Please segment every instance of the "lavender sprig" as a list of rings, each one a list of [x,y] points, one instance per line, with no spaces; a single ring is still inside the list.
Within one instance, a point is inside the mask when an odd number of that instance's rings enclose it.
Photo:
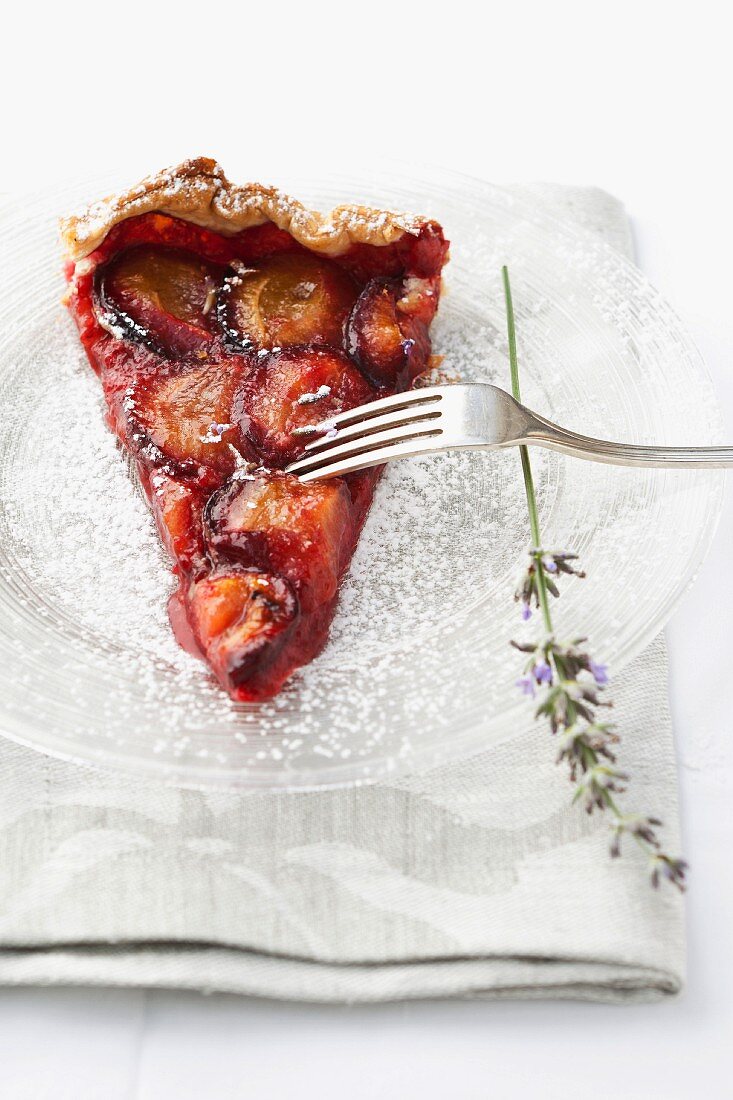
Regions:
[[[526,622],[531,616],[532,603],[537,609],[540,605],[538,562],[544,574],[545,587],[555,597],[559,596],[559,591],[554,578],[562,574],[575,575],[582,578],[586,575],[571,564],[577,559],[577,554],[566,552],[546,552],[536,547],[529,551],[530,563],[524,574],[520,585],[515,594],[515,600],[522,602],[522,617]]]
[[[623,812],[616,798],[625,792],[628,775],[617,766],[616,749],[620,739],[613,724],[599,719],[598,710],[614,705],[602,697],[608,683],[607,666],[595,661],[586,647],[587,638],[579,637],[563,644],[555,639],[549,598],[561,596],[557,581],[562,575],[586,576],[576,567],[577,555],[569,552],[547,551],[542,548],[539,518],[528,448],[521,446],[520,453],[527,500],[532,546],[527,565],[514,597],[521,604],[523,621],[530,619],[533,607],[540,610],[546,635],[537,643],[510,643],[528,658],[517,685],[526,696],[538,699],[535,718],[546,718],[560,745],[556,763],[567,765],[571,782],[576,786],[573,802],[580,802],[588,814],[607,811],[613,816],[610,856],[619,857],[623,836],[631,836],[650,859],[650,881],[655,888],[663,878],[684,892],[687,863],[664,852],[656,832],[663,824],[658,818]],[[512,391],[516,400],[521,401],[513,304],[507,266],[502,268],[506,308]]]

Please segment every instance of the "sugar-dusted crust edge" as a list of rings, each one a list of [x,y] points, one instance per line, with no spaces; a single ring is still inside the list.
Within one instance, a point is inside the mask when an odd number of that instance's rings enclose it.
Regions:
[[[300,243],[311,250],[329,255],[341,255],[354,243],[382,246],[391,244],[406,234],[417,234],[429,220],[418,216],[353,205],[340,206],[325,214],[305,208],[301,203],[275,188],[255,183],[236,185],[230,182],[217,162],[208,158],[196,158],[148,177],[125,192],[107,197],[91,205],[80,214],[61,219],[61,235],[69,260],[79,260],[97,248],[114,226],[125,219],[150,212],[159,212],[175,216],[225,235],[232,235],[246,228],[269,221],[288,232]]]

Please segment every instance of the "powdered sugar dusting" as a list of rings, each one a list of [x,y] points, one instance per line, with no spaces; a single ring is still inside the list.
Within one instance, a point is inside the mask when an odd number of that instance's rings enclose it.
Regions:
[[[171,585],[170,572],[145,503],[128,475],[127,464],[112,434],[105,427],[100,385],[73,345],[74,333],[62,318],[47,335],[48,344],[35,349],[18,399],[34,407],[34,416],[18,440],[20,477],[14,480],[6,507],[18,565],[39,585],[46,600],[80,624],[89,638],[101,639],[120,648],[153,653],[157,659],[181,665],[181,652],[170,635],[165,608]],[[44,360],[51,365],[46,386],[38,393],[35,384]]]
[[[3,236],[13,277],[0,296],[0,610],[0,671],[4,728],[12,735],[60,753],[188,782],[232,786],[301,786],[370,780],[415,763],[432,763],[509,733],[519,706],[512,689],[516,666],[507,643],[519,630],[511,594],[528,536],[517,455],[435,457],[393,464],[382,482],[343,590],[329,645],[318,659],[295,675],[274,703],[261,706],[234,705],[211,680],[205,667],[176,647],[165,613],[172,578],[150,517],[114,439],[104,426],[101,393],[58,300],[57,251],[48,200],[19,204]],[[507,381],[499,266],[510,256],[520,332],[524,394],[527,403],[580,430],[644,441],[715,438],[715,407],[675,317],[612,255],[572,232],[542,229],[514,211],[511,196],[485,187],[474,197],[461,185],[421,189],[425,204],[446,219],[454,255],[435,333],[435,351],[467,380]],[[705,472],[671,484],[669,475],[585,466],[566,491],[567,464],[555,456],[535,456],[535,466],[548,540],[580,550],[590,578],[567,591],[558,619],[594,631],[613,665],[645,631],[658,629],[659,614],[691,565],[719,493],[719,481]],[[634,549],[653,538],[658,566],[640,591]],[[700,404],[689,401],[691,373]]]
[[[11,442],[13,476],[4,492],[14,574],[23,577],[33,599],[70,643],[70,654],[115,673],[114,704],[108,693],[98,713],[118,728],[121,715],[154,709],[156,752],[187,755],[201,727],[213,727],[211,742],[196,751],[229,758],[231,746],[250,746],[252,724],[267,741],[252,751],[256,759],[277,760],[288,747],[282,740],[287,729],[292,753],[301,760],[371,758],[383,735],[378,726],[366,736],[363,727],[373,718],[375,698],[385,695],[397,661],[419,646],[426,670],[433,638],[459,633],[496,582],[504,587],[523,543],[521,496],[506,489],[517,481],[516,464],[507,455],[490,464],[468,454],[427,458],[391,467],[383,479],[345,584],[329,643],[321,657],[297,674],[278,700],[261,707],[235,706],[211,680],[204,666],[177,647],[167,619],[167,600],[174,586],[168,563],[129,462],[105,424],[101,389],[80,348],[73,325],[60,311],[54,311],[51,324],[39,321],[32,338],[22,333],[26,369],[13,383],[13,401],[31,412]],[[467,341],[462,317],[457,312],[436,330],[442,352],[463,365],[467,377],[494,377],[504,365],[488,331],[478,328]],[[342,705],[337,702],[340,690],[369,667],[368,694],[349,686]],[[448,716],[447,696],[437,690],[427,705],[434,715]],[[230,742],[223,751],[218,747],[223,727]],[[324,708],[331,709],[332,719],[324,733]],[[347,735],[360,728],[358,739]]]

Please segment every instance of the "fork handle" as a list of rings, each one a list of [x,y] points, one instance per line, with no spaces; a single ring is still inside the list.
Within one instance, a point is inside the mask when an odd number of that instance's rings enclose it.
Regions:
[[[727,446],[711,447],[671,447],[624,444],[593,438],[569,431],[533,413],[533,422],[525,431],[525,439],[518,441],[538,445],[589,460],[621,466],[659,468],[722,468],[733,467],[733,447]]]

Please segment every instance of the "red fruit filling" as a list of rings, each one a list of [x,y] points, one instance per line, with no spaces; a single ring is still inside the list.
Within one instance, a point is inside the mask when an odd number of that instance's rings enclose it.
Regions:
[[[243,404],[243,431],[268,464],[278,467],[285,467],[301,453],[307,438],[307,428],[340,412],[372,400],[377,395],[362,374],[343,352],[317,347],[305,347],[274,352],[261,359],[258,367],[246,386]]]
[[[98,272],[99,318],[103,326],[116,335],[142,343],[160,355],[187,355],[202,352],[211,341],[210,317],[220,276],[214,267],[193,254],[177,249],[157,246],[139,246],[125,251]]]
[[[170,556],[181,573],[195,575],[206,569],[206,558],[203,534],[202,511],[208,497],[207,491],[171,477],[161,472],[155,472],[150,479],[149,493],[152,510],[163,542]]]
[[[394,281],[374,280],[362,292],[350,318],[347,335],[348,349],[366,375],[378,386],[394,386],[407,365],[410,343],[399,327],[396,306],[399,284]]]
[[[236,422],[238,415],[236,407],[243,383],[243,369],[236,360],[174,369],[168,372],[162,371],[144,379],[127,394],[124,405],[131,444],[146,465],[163,468],[180,476],[210,480],[212,475],[226,476],[234,470],[238,453],[247,448]]]
[[[335,598],[342,570],[352,549],[353,517],[351,498],[347,486],[339,480],[303,485],[292,475],[271,475],[232,480],[211,498],[205,512],[204,532],[207,546],[214,561],[227,560],[269,571],[287,578],[298,596],[302,610],[307,613]]]
[[[191,626],[196,640],[220,683],[236,698],[246,699],[269,693],[273,673],[281,683],[278,667],[279,658],[298,617],[297,601],[287,582],[282,578],[253,570],[247,571],[226,570],[214,572],[209,576],[192,584],[187,601]]]
[[[94,253],[66,270],[71,283],[68,300],[91,364],[103,380],[110,424],[136,456],[158,528],[181,581],[170,610],[177,635],[184,641],[187,628],[222,686],[237,700],[262,700],[275,694],[293,670],[314,657],[325,643],[340,584],[370,504],[379,471],[367,470],[342,479],[308,485],[277,471],[301,454],[309,426],[381,394],[398,391],[429,364],[428,328],[436,307],[447,245],[438,226],[429,224],[388,246],[354,245],[335,262],[304,250],[286,232],[266,223],[227,237],[167,215],[152,213],[119,222]]]
[[[379,279],[372,280],[362,292],[354,307],[347,328],[347,350],[374,385],[390,389],[402,389],[405,382],[425,368],[429,351],[428,329],[437,305],[437,289],[431,281],[414,278],[406,281]]]
[[[304,344],[329,344],[338,346],[342,343],[344,325],[359,290],[348,273],[334,263],[305,252],[278,253],[251,267],[244,265],[226,279],[219,293],[217,305],[217,318],[230,343],[237,349],[268,349]]]

